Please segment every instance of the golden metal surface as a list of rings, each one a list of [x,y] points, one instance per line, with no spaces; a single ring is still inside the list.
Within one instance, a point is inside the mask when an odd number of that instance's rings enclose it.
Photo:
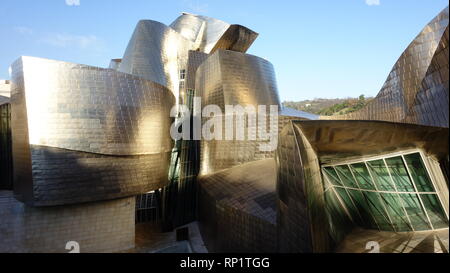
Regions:
[[[23,89],[14,86],[12,92],[12,106],[16,109],[15,102],[18,96],[24,96],[26,108],[29,144],[47,146],[80,151],[113,155],[133,155],[157,153],[171,151],[172,143],[169,133],[171,121],[169,113],[174,103],[174,99],[169,90],[162,86],[135,76],[105,69],[70,63],[30,57],[23,57],[12,66],[14,73],[24,73],[19,77],[24,77]]]
[[[14,172],[14,190],[19,199],[34,205],[47,205],[64,204],[109,199],[133,195],[162,187],[167,183],[167,173],[172,142],[169,131],[172,120],[169,113],[174,103],[174,98],[166,87],[138,77],[108,69],[31,57],[22,57],[12,65],[12,125]]]
[[[230,26],[230,24],[220,20],[214,18],[198,15],[184,13],[175,20],[170,26],[173,29],[188,39],[193,42],[197,41],[198,49],[202,52],[211,53],[211,51],[222,36]]]
[[[280,105],[273,66],[267,61],[261,58],[243,53],[223,50],[218,50],[209,56],[198,68],[196,74],[196,96],[202,97],[202,106],[214,104],[218,106],[225,115],[225,105],[240,105],[245,106],[250,105],[256,107],[259,105],[266,105],[268,110],[270,105],[280,106]],[[267,143],[267,141],[247,138],[244,140],[205,140],[201,141],[201,165],[200,174],[206,174],[211,173],[247,162],[268,158],[273,158],[275,152],[261,151],[259,148],[261,143]],[[270,120],[266,125],[266,131],[270,126]]]

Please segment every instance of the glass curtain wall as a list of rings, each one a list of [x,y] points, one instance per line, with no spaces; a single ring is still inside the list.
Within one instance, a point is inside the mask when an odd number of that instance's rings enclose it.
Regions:
[[[365,228],[399,232],[404,231],[415,231],[448,228],[448,216],[438,195],[419,151],[364,160],[343,164],[330,165],[322,167],[322,173],[324,178],[325,196],[328,206],[340,206],[333,210],[339,210],[344,213],[357,225]],[[332,195],[334,200],[329,200]]]

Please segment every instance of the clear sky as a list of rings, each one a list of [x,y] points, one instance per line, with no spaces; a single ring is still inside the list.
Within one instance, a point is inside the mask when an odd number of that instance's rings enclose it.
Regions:
[[[83,0],[0,0],[0,79],[9,79],[8,66],[21,55],[41,57],[105,67],[111,58],[121,58],[137,22],[141,19],[150,19],[169,24],[183,11],[214,17],[228,22],[244,25],[260,34],[248,52],[267,59],[274,64],[281,100],[298,100],[318,98],[332,98],[364,95],[372,96],[377,94],[395,62],[406,47],[430,20],[449,4],[446,0],[269,0]]]

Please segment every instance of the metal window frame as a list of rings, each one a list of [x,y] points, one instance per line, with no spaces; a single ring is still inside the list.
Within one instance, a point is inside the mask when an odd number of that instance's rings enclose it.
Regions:
[[[332,189],[334,194],[336,195],[342,207],[350,217],[353,220],[346,206],[341,199],[341,196],[337,193],[336,188],[343,188],[349,197],[354,207],[357,208],[352,196],[347,192],[350,190],[357,190],[367,199],[363,192],[373,192],[378,193],[378,199],[382,204],[384,213],[386,213],[388,222],[394,231],[398,232],[394,224],[381,194],[382,193],[396,194],[399,199],[400,205],[405,215],[399,215],[404,220],[406,216],[407,222],[406,222],[412,231],[416,231],[413,226],[411,219],[408,214],[404,200],[400,195],[403,194],[416,195],[419,200],[420,207],[425,214],[427,223],[430,228],[429,230],[438,230],[443,228],[435,229],[433,224],[422,199],[422,194],[429,194],[436,195],[442,208],[448,220],[448,213],[444,206],[441,196],[437,190],[435,178],[431,175],[429,163],[422,149],[415,149],[410,149],[392,153],[362,158],[356,158],[328,164],[324,164],[320,166],[322,175],[327,181],[329,185],[325,190],[326,191]],[[434,191],[430,192],[419,192],[415,180],[413,179],[411,171],[405,159],[405,155],[415,154],[415,152],[419,154],[429,180],[431,181]],[[394,158],[396,157],[400,157],[405,167],[408,176],[414,188],[414,192],[402,191],[404,192],[399,192],[390,170],[385,159]],[[369,162],[376,160],[382,160],[389,176],[389,180],[395,191],[379,190],[377,183],[375,182]],[[360,188],[359,182],[356,178],[351,165],[356,163],[364,163],[365,166],[368,172],[372,183],[375,190],[371,189]],[[352,178],[357,188],[347,186],[343,181],[336,167],[346,165],[352,175]],[[328,176],[325,169],[325,168],[330,167],[334,169],[342,186],[333,184]],[[374,219],[374,221],[377,225],[379,230],[381,230],[379,225],[369,208],[368,214]],[[363,221],[363,219],[359,211],[357,210],[358,215]]]
[[[379,198],[381,200],[379,200],[382,204],[385,212],[391,225],[393,230],[396,231],[395,227],[389,213],[388,212],[386,207],[382,199],[382,197],[378,192]],[[347,164],[348,168],[350,171],[356,184],[358,187],[360,192],[362,193],[363,191],[360,186],[359,183],[359,182],[356,178],[355,174],[353,173],[352,168],[350,164]]]
[[[336,191],[336,188],[343,188],[346,192],[355,208],[360,219],[363,221],[363,219],[353,200],[353,197],[349,194],[348,189],[358,190],[355,188],[347,188],[343,186],[336,186],[330,182],[330,180],[325,170],[323,173],[326,177],[328,181],[329,185],[330,183],[332,185],[328,188],[331,188],[336,195],[339,200],[341,205],[346,212],[350,217],[350,219],[354,222],[355,222],[352,217],[351,217],[347,207],[343,201],[342,202],[340,194]],[[369,210],[369,214],[371,218],[372,218],[378,229],[379,230],[381,231],[380,225],[378,223],[375,217],[374,217],[370,211]],[[335,170],[334,166],[331,166],[335,171],[341,184],[344,185],[341,178],[340,179],[338,172]],[[362,194],[364,198],[366,198],[364,194]]]
[[[437,182],[435,181],[436,177],[435,179],[434,175],[430,175],[434,172],[431,171],[431,167],[429,165],[428,159],[425,154],[421,150],[420,152],[421,158],[427,171],[428,178],[431,180],[432,184],[434,189],[437,194],[439,201],[443,210],[447,217],[447,220],[449,220],[449,213],[445,206],[443,204],[442,198],[438,191],[437,192],[438,187],[437,186]],[[441,170],[440,170],[441,172],[443,171]],[[422,193],[425,194],[427,193]]]
[[[406,217],[408,220],[409,227],[410,227],[412,231],[415,231],[414,227],[412,224],[412,222],[406,209],[405,203],[404,202],[400,195],[401,192],[399,192],[395,182],[392,177],[392,175],[388,167],[386,162],[384,158],[384,160],[385,164],[389,175],[392,182],[394,186],[394,188],[401,204],[401,205]],[[370,174],[370,169],[369,172]]]

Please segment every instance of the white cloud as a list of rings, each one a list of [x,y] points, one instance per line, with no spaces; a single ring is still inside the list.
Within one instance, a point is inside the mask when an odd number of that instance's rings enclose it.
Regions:
[[[380,0],[365,0],[366,4],[370,6],[376,5],[376,6],[380,5]]]
[[[203,15],[208,12],[208,7],[209,7],[207,3],[201,3],[197,0],[184,0],[184,5],[186,5],[188,9],[194,13],[201,15]]]
[[[14,31],[15,31],[20,34],[25,35],[29,35],[33,34],[33,30],[31,28],[22,26],[16,26],[18,27],[14,27]]]
[[[67,48],[72,47],[76,47],[81,49],[85,49],[89,48],[93,49],[97,49],[101,46],[101,42],[99,38],[94,35],[75,35],[63,33],[57,33],[55,34],[49,34],[39,41],[46,44],[57,47]]]
[[[71,6],[79,6],[80,4],[80,0],[65,0],[66,5]]]

